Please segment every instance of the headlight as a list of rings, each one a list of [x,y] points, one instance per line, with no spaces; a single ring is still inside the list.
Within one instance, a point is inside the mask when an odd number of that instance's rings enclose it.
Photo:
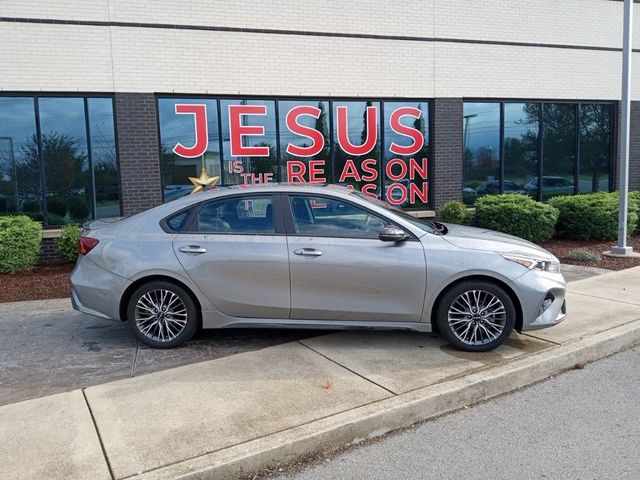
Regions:
[[[559,262],[552,261],[548,260],[541,260],[529,257],[525,257],[508,255],[501,255],[507,260],[512,261],[517,263],[529,269],[533,269],[543,271],[555,273],[560,272],[560,266]]]

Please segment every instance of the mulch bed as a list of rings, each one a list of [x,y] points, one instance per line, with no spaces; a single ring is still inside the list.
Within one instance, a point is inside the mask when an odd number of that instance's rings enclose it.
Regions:
[[[594,267],[615,270],[621,270],[637,266],[640,266],[640,258],[628,258],[606,257],[601,254],[611,249],[616,243],[616,241],[605,241],[595,240],[589,241],[552,239],[540,245],[549,251],[559,258],[561,263]],[[595,262],[576,261],[567,256],[576,249],[587,250],[592,253],[598,255],[601,259]],[[632,235],[627,244],[633,247],[634,252],[640,252],[640,235]]]
[[[68,297],[70,292],[70,281],[69,276],[73,268],[73,264],[37,266],[28,271],[18,273],[14,275],[0,274],[0,303],[17,301]],[[553,239],[540,244],[558,257],[562,263],[616,270],[640,266],[640,259],[627,259],[602,256],[602,252],[609,250],[615,243],[615,241],[586,241]],[[576,249],[584,249],[600,256],[602,260],[595,262],[583,262],[570,259],[568,255]],[[640,252],[640,235],[633,235],[629,241],[635,252]]]
[[[62,264],[58,265],[47,265],[37,266],[27,271],[17,273],[13,275],[4,274],[0,274],[0,303],[18,301],[69,297],[71,285],[70,282],[70,274],[74,266],[73,264]]]

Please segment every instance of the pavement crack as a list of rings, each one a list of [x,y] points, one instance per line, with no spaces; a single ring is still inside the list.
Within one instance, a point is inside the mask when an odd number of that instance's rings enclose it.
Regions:
[[[134,377],[135,375],[135,370],[137,365],[137,361],[138,355],[140,348],[140,342],[141,341],[137,340],[136,345],[136,349],[133,362],[132,365],[131,373],[131,377]]]
[[[116,478],[114,473],[106,451],[94,414],[89,403],[88,399],[86,395],[85,389],[81,389],[81,391],[91,418],[100,446],[104,458],[112,480],[115,480]]]
[[[314,349],[308,345],[299,340],[298,339],[298,343],[333,363],[348,371],[370,383],[371,383],[386,391],[394,396],[399,394],[382,385],[368,378],[363,375],[325,355]]]

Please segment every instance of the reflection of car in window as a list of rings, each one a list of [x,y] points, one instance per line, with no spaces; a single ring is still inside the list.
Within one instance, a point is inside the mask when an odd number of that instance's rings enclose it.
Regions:
[[[478,194],[496,194],[500,193],[500,183],[497,179],[493,181],[489,181],[482,184],[477,187],[476,192]],[[526,193],[522,186],[512,181],[504,180],[503,183],[503,193]]]
[[[573,193],[574,187],[574,183],[561,176],[544,176],[542,179],[542,184],[543,192],[554,194],[569,194]],[[532,177],[526,184],[524,188],[529,192],[538,191],[539,180],[538,177]]]

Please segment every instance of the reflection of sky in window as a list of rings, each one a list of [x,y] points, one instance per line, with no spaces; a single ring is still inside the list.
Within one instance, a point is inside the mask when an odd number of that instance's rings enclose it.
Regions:
[[[410,107],[419,108],[422,112],[421,118],[424,123],[424,127],[423,131],[425,140],[425,145],[429,145],[429,131],[428,106],[428,102],[384,102],[384,115],[385,119],[383,127],[384,129],[385,149],[385,159],[389,159],[397,156],[389,151],[389,148],[392,143],[402,146],[408,146],[412,144],[413,140],[409,137],[397,133],[392,130],[390,124],[390,119],[391,115],[397,108],[404,107]],[[400,118],[400,123],[405,126],[413,128],[416,120],[414,116],[404,116]]]
[[[465,147],[474,152],[481,148],[485,148],[490,147],[496,157],[499,151],[500,103],[464,103],[464,121],[463,127],[467,126],[464,133]]]
[[[366,101],[360,102],[333,102],[334,114],[334,122],[333,129],[334,137],[337,143],[337,107],[342,106],[347,106],[348,130],[348,135],[350,140],[354,145],[358,145],[362,144],[362,133],[364,129],[364,116],[366,107],[372,106],[377,108],[377,121],[379,126],[380,110],[380,102],[373,102],[369,106]]]
[[[106,162],[115,163],[116,159],[115,144],[115,137],[113,115],[113,106],[111,98],[88,98],[88,105],[89,121],[92,155],[92,159],[94,163],[101,162]]]
[[[36,132],[35,122],[34,103],[33,98],[15,97],[5,97],[0,99],[0,155],[4,160],[6,155],[10,161],[11,153],[9,151],[11,143],[9,137],[13,142],[13,154],[17,160],[20,159],[25,146],[31,141]]]
[[[278,101],[279,118],[280,146],[284,152],[289,143],[300,146],[312,143],[308,138],[301,136],[289,131],[286,125],[286,117],[288,112],[293,108],[299,106],[314,106],[316,109],[321,102],[326,115],[327,133],[329,126],[329,106],[327,101],[322,102],[315,100],[306,100],[302,101]],[[308,127],[315,128],[317,119],[310,115],[302,115],[297,118],[298,124]],[[328,146],[329,139],[325,139]]]
[[[194,116],[189,114],[175,114],[175,105],[179,103],[184,104],[205,104],[207,107],[207,114],[208,136],[209,142],[207,150],[211,152],[219,152],[218,133],[218,124],[217,101],[209,99],[159,99],[158,103],[160,126],[161,141],[166,150],[171,152],[174,146],[179,142],[185,145],[190,146],[195,143],[195,129]]]
[[[75,143],[78,153],[82,154],[86,154],[87,150],[86,141],[86,129],[83,98],[40,98],[39,103],[40,123],[43,136],[56,134],[57,135],[65,135],[71,138]]]
[[[251,100],[221,100],[223,150],[225,155],[229,155],[230,149],[229,120],[228,109],[229,105],[265,105],[267,108],[266,115],[242,115],[241,118],[242,125],[251,126],[265,126],[265,133],[263,136],[251,135],[242,136],[244,146],[253,146],[266,143],[275,146],[276,140],[275,101]]]
[[[525,136],[527,133],[532,132],[537,134],[538,128],[537,120],[533,123],[528,120],[528,116],[524,109],[527,104],[521,103],[505,103],[504,110],[505,119],[504,126],[504,134],[505,138],[515,137],[517,138]]]

